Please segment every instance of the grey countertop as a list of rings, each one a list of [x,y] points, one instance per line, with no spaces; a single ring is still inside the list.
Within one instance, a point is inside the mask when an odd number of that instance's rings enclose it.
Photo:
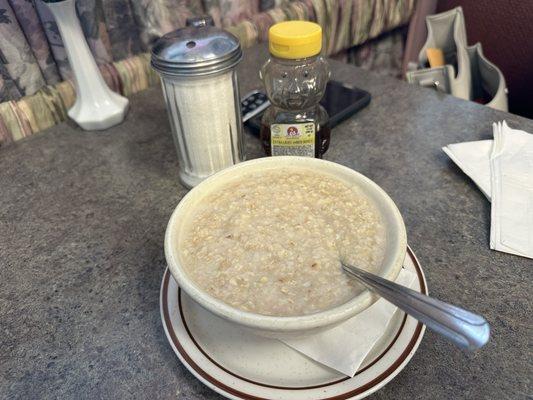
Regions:
[[[155,87],[133,96],[126,122],[104,132],[85,132],[68,122],[0,150],[0,398],[27,399],[80,398],[220,399],[218,395],[196,380],[180,363],[165,338],[159,312],[159,289],[164,270],[163,235],[169,216],[187,190],[178,184],[178,166],[160,89]],[[490,203],[440,149],[448,143],[490,138],[492,121],[506,119],[510,125],[533,132],[532,121],[370,73],[332,61],[333,78],[351,83],[370,91],[374,99],[368,107],[333,130],[331,147],[325,157],[359,171],[381,185],[396,202],[406,222],[409,242],[425,270],[431,294],[485,315],[492,327],[492,339],[484,349],[472,354],[461,351],[429,331],[411,362],[391,383],[373,395],[371,399],[531,399],[531,347],[533,261],[489,250]],[[259,85],[256,71],[267,56],[263,46],[248,50],[239,69],[242,92]],[[257,139],[247,136],[248,157],[261,155]]]

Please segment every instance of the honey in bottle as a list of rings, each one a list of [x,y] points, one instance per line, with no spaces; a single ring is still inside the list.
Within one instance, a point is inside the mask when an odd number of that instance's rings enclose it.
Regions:
[[[328,150],[330,139],[330,131],[327,112],[319,103],[324,94],[330,73],[328,63],[321,54],[322,40],[322,30],[318,24],[305,21],[288,21],[276,24],[269,29],[269,43],[270,59],[261,67],[260,76],[264,84],[267,96],[273,105],[263,114],[260,135],[266,154],[270,156],[287,155],[315,157],[320,158]]]

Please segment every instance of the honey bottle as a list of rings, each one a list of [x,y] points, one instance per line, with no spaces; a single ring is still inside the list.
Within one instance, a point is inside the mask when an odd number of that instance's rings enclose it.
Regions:
[[[267,155],[277,156],[282,155],[304,156],[321,158],[328,148],[330,140],[330,131],[327,112],[319,103],[324,94],[330,74],[328,63],[321,54],[322,44],[322,30],[319,24],[306,21],[288,21],[273,25],[269,31],[269,47],[270,57],[261,69],[260,74],[268,97],[272,105],[263,115],[260,136],[264,148]]]

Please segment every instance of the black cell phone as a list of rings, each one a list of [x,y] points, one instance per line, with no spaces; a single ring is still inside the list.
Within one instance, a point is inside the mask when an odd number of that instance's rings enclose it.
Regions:
[[[329,81],[326,88],[325,94],[320,103],[326,110],[329,116],[329,126],[332,128],[365,107],[370,103],[371,97],[370,93],[361,89],[347,86],[341,82],[333,81]],[[264,110],[247,120],[245,124],[249,127],[253,134],[258,135],[260,130],[261,120]],[[254,97],[258,97],[258,92],[256,90]],[[259,96],[264,96],[261,92]],[[247,100],[244,98],[243,103]]]

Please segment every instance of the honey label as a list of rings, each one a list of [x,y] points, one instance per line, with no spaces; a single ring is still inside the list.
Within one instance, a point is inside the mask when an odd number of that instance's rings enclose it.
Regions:
[[[305,123],[283,124],[271,124],[271,151],[273,156],[286,155],[315,157],[315,136],[316,130],[314,122],[309,122]]]

